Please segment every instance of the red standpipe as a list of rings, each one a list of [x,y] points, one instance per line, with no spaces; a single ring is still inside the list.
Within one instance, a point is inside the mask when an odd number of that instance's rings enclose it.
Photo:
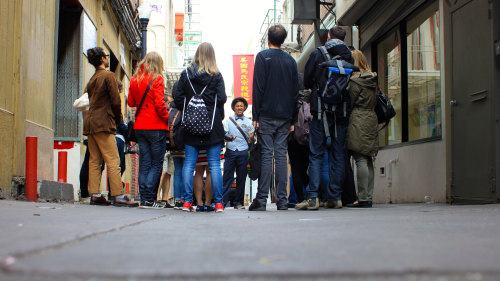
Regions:
[[[25,178],[26,182],[25,186],[25,190],[26,196],[29,201],[37,201],[37,141],[37,137],[26,137],[26,151]]]
[[[66,183],[67,181],[67,151],[59,151],[58,156],[58,182]]]

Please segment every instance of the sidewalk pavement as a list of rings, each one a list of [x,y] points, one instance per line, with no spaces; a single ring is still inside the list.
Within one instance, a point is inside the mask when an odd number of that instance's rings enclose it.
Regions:
[[[268,212],[227,209],[225,213],[188,213],[171,209],[156,210],[132,208],[107,207],[72,204],[38,203],[0,200],[0,280],[257,280],[490,280],[500,280],[500,204],[473,206],[455,206],[435,204],[377,205],[371,209],[322,209],[318,211],[277,211],[275,205],[268,205]]]

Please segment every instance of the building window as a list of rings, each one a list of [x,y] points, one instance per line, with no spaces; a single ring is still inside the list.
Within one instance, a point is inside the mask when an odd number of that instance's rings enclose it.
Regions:
[[[401,43],[399,31],[393,31],[386,36],[377,46],[378,67],[377,67],[380,90],[388,95],[396,111],[396,115],[389,125],[380,133],[380,145],[383,146],[402,142],[402,97],[402,90],[401,83],[402,79],[401,74]]]
[[[389,96],[397,114],[385,129],[380,132],[379,137],[380,146],[390,145],[412,141],[441,138],[441,89],[439,35],[439,23],[438,2],[436,1],[410,16],[398,25],[396,29],[385,35],[375,46],[377,60],[375,62],[379,76],[380,89]],[[401,40],[401,34],[405,34],[404,40]]]
[[[433,137],[441,135],[441,121],[440,60],[439,37],[439,15],[437,11],[437,1],[435,5],[430,6],[407,22],[407,37],[408,81],[408,135],[409,141],[411,141]]]

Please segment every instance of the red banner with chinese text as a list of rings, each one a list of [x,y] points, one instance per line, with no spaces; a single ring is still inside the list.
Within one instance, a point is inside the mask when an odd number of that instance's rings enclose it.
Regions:
[[[252,103],[252,88],[253,84],[254,62],[254,55],[233,55],[233,61],[234,83],[234,98],[241,97],[245,98],[250,106]]]

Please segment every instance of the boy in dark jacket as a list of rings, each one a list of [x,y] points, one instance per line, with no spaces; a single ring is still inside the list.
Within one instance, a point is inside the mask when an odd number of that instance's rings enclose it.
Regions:
[[[327,72],[318,65],[327,60],[324,55],[318,47],[310,56],[306,64],[304,76],[304,80],[305,88],[312,89],[311,100],[311,112],[313,119],[310,125],[309,145],[310,149],[308,175],[309,173],[309,188],[307,196],[308,199],[296,205],[296,209],[301,210],[319,210],[319,204],[318,193],[320,182],[320,173],[322,164],[322,160],[325,153],[329,154],[329,160],[328,167],[330,180],[328,186],[328,200],[325,207],[332,208],[342,208],[341,198],[342,186],[345,176],[345,159],[346,155],[345,140],[349,117],[343,114],[340,109],[335,111],[336,118],[328,118],[328,125],[336,127],[334,136],[331,140],[331,145],[327,146],[327,136],[325,132],[325,120],[326,115],[322,115],[324,106],[319,98],[319,93],[321,93],[325,85],[320,85],[318,81],[326,81]],[[343,41],[345,37],[346,33],[342,28],[336,26],[329,30],[328,36],[328,40],[325,44],[326,49],[331,58],[337,56],[346,61],[352,63],[354,62],[350,50]]]

